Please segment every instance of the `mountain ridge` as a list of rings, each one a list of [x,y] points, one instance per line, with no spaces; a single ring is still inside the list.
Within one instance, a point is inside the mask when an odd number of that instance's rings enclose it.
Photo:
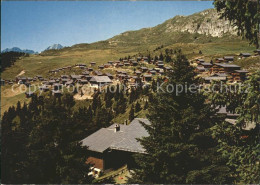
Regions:
[[[39,53],[34,51],[34,50],[25,49],[21,49],[18,47],[13,47],[11,48],[7,48],[1,51],[1,53],[9,52],[13,51],[14,52],[19,52],[31,54],[35,54]]]
[[[156,26],[147,28],[143,28],[139,30],[129,31],[124,32],[107,40],[112,44],[125,43],[134,40],[128,37],[136,38],[134,42],[141,43],[152,43],[152,39],[156,41],[166,39],[163,37],[178,37],[178,35],[195,34],[194,37],[196,40],[195,35],[203,35],[207,37],[221,38],[226,35],[236,36],[237,32],[235,27],[233,27],[231,23],[227,20],[219,19],[219,13],[214,9],[208,9],[203,11],[186,16],[178,15],[161,23]],[[195,40],[189,39],[188,42],[192,42]]]

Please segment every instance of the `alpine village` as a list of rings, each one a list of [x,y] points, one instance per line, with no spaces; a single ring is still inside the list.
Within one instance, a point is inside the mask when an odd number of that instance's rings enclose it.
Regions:
[[[260,9],[259,0],[249,0],[227,1],[212,1],[215,8],[206,10],[187,16],[176,16],[154,27],[133,31],[128,31],[107,40],[87,44],[83,43],[59,49],[49,49],[39,53],[30,54],[22,52],[10,51],[1,53],[1,171],[3,184],[113,184],[258,184],[260,180],[260,157],[259,133],[260,111],[260,56],[259,39]]]

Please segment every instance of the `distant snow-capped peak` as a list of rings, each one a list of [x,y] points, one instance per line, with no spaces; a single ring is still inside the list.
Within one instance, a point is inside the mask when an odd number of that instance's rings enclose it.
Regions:
[[[64,47],[60,44],[54,44],[46,48],[46,50],[50,50],[53,49],[58,50],[56,49],[61,49]]]

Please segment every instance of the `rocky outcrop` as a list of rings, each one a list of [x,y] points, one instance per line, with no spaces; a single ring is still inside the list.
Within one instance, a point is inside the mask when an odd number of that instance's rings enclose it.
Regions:
[[[221,37],[225,34],[227,34],[236,35],[237,33],[236,28],[228,21],[229,20],[219,19],[219,15],[215,9],[210,9],[188,16],[177,16],[165,22],[166,24],[166,32],[185,32],[203,34],[209,35],[215,37]]]

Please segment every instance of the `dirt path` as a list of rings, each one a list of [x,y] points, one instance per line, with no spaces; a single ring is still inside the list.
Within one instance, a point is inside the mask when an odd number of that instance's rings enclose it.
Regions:
[[[25,75],[25,70],[23,70],[15,77],[22,76],[24,73]]]

